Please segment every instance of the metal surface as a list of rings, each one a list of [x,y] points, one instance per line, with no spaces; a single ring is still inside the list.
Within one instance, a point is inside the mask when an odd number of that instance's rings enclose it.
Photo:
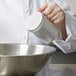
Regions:
[[[32,33],[40,39],[45,43],[48,44],[52,42],[54,40],[58,38],[58,27],[57,27],[48,20],[42,13],[38,12],[35,12],[33,13],[27,18],[26,23],[26,27],[25,27],[28,31]],[[34,20],[35,20],[35,21],[34,22]]]
[[[21,44],[0,44],[0,76],[32,76],[33,75],[42,69],[48,60],[51,54],[51,53],[55,52],[56,49],[50,46],[37,45],[33,45]]]

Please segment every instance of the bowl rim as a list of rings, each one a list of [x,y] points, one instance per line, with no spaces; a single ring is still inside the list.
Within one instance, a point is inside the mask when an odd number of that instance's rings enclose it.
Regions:
[[[35,47],[40,46],[44,47],[42,46],[49,48],[50,49],[54,49],[46,53],[43,53],[44,56],[46,54],[50,54],[55,52],[56,50],[56,48],[52,46],[47,45],[35,44],[31,44],[19,43],[3,43],[5,44],[0,44],[1,45],[25,45],[29,46],[27,45],[32,46],[37,46]],[[2,57],[25,57],[23,56],[28,57],[31,56],[29,57],[35,56],[42,55],[42,54],[38,53],[40,54],[33,54],[35,55],[30,54],[26,55],[0,55],[0,59]]]

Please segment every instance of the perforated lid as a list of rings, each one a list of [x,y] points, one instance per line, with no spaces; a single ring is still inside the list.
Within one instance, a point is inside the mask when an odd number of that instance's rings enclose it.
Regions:
[[[33,30],[37,29],[42,21],[42,14],[39,12],[35,12],[33,13],[28,17],[26,21],[26,25],[25,28],[29,30]]]

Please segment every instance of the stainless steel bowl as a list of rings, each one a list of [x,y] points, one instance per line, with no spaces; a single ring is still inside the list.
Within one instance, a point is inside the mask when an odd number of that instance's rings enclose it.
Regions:
[[[0,76],[30,76],[35,74],[41,70],[44,66],[48,60],[51,55],[51,53],[55,52],[56,49],[50,46],[38,45],[34,45],[20,44],[0,44]]]

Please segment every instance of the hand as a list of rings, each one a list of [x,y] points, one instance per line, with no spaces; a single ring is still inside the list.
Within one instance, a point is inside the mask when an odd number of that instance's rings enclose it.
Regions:
[[[43,13],[51,22],[57,25],[59,25],[63,22],[65,21],[65,14],[63,10],[55,3],[51,2],[53,3],[46,3],[41,7],[40,7],[38,11]]]
[[[65,26],[65,14],[63,10],[55,3],[53,2],[49,2],[51,3],[46,3],[38,9],[38,11],[44,14],[50,21],[51,22],[60,28],[60,30],[62,34],[63,39],[65,40],[67,36]]]

